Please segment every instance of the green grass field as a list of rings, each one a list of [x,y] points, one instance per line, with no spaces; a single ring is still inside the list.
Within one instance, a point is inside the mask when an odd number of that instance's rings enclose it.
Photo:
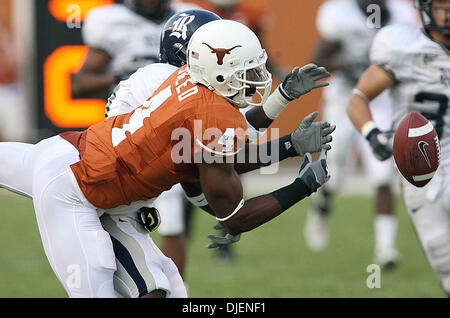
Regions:
[[[217,260],[213,251],[206,248],[208,242],[207,235],[213,232],[214,219],[202,212],[196,210],[192,235],[189,245],[186,276],[190,297],[282,297],[286,298],[297,297],[444,297],[419,245],[400,200],[395,203],[399,217],[398,248],[402,255],[402,262],[396,270],[381,273],[381,289],[370,289],[366,286],[367,266],[372,263],[373,249],[373,201],[366,197],[341,197],[334,202],[336,208],[331,220],[331,242],[327,250],[321,253],[310,252],[305,245],[302,233],[308,200],[300,203],[274,220],[249,233],[243,234],[240,242],[234,245],[238,257],[233,263],[224,263]],[[43,252],[31,201],[15,195],[0,196],[1,226],[0,255],[0,297],[67,297],[53,273]],[[155,241],[159,243],[159,238],[155,236]]]

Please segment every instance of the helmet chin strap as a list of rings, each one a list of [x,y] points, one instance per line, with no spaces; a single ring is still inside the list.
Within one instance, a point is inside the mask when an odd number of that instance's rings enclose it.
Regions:
[[[438,34],[441,34],[445,39],[449,40],[450,38],[450,28],[436,28],[436,31],[440,33]]]
[[[438,25],[437,30],[442,36],[448,40],[449,38],[450,40],[450,27],[439,27]],[[447,21],[445,21],[445,22],[447,26]],[[447,15],[447,12],[446,13]]]
[[[430,9],[424,12],[421,12],[421,15],[424,29],[428,32],[433,30],[437,32],[445,38],[450,40],[450,27],[439,27],[434,20],[431,15],[431,8],[428,8]]]
[[[233,99],[239,96],[239,93],[236,94],[230,97],[222,96],[231,103],[239,108],[245,108],[249,106],[247,103],[245,103],[239,102]]]

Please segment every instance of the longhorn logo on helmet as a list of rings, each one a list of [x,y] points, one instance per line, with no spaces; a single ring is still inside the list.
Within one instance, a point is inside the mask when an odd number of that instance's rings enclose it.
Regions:
[[[207,46],[211,49],[211,53],[215,53],[217,57],[217,64],[219,65],[223,65],[223,60],[226,54],[231,54],[231,51],[239,47],[243,47],[241,45],[237,45],[229,49],[221,48],[214,48],[205,42],[201,43]]]

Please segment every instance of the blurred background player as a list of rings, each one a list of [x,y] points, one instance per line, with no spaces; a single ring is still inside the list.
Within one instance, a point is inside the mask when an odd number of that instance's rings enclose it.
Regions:
[[[448,111],[450,96],[450,0],[417,0],[416,5],[420,11],[423,23],[423,28],[401,25],[392,25],[381,30],[374,40],[371,50],[371,65],[362,76],[353,92],[347,111],[349,116],[355,127],[370,143],[374,152],[384,159],[390,157],[392,152],[386,140],[382,138],[382,129],[373,120],[368,102],[383,92],[388,90],[392,98],[393,128],[397,127],[403,117],[410,112],[415,111],[419,112],[430,120],[439,136],[441,147],[440,165],[433,178],[426,186],[420,188],[412,185],[402,177],[402,194],[408,214],[428,260],[439,280],[444,291],[450,298],[450,177],[450,115]]]
[[[82,32],[83,41],[89,48],[87,56],[79,72],[73,75],[72,90],[74,95],[78,96],[110,89],[122,80],[127,78],[139,68],[159,61],[160,35],[164,24],[174,13],[194,8],[186,4],[172,2],[168,0],[123,0],[124,4],[107,5],[92,9],[87,15],[83,25]]]
[[[27,127],[31,127],[28,121],[28,114],[18,81],[18,56],[15,43],[14,38],[3,14],[0,14],[0,98],[1,102],[0,107],[0,141],[27,141],[30,136]]]
[[[251,29],[258,37],[261,41],[263,47],[268,48],[265,38],[266,32],[270,25],[271,18],[267,11],[266,7],[261,3],[250,2],[243,0],[184,0],[184,2],[192,3],[198,5],[206,10],[211,11],[219,15],[222,19],[233,20],[242,23]],[[273,53],[272,55],[269,48],[268,53],[269,57],[267,65],[268,70],[280,81],[282,81],[284,77],[290,70],[290,68],[282,66],[277,60]]]
[[[82,30],[83,41],[89,48],[85,61],[78,73],[74,74],[72,84],[73,95],[78,96],[89,94],[100,94],[107,97],[117,83],[126,79],[139,68],[159,61],[161,31],[168,19],[176,13],[194,8],[196,6],[164,0],[124,0],[122,4],[107,5],[93,9],[87,14]],[[155,207],[164,213],[165,217],[157,231],[162,235],[161,249],[165,255],[172,259],[183,274],[184,266],[184,226],[182,222],[184,209],[191,209],[191,205],[185,199],[181,187],[177,185],[170,190],[163,193],[155,203]]]
[[[365,171],[372,185],[376,190],[376,215],[374,221],[375,247],[375,262],[384,267],[396,265],[398,258],[398,253],[395,244],[397,229],[397,220],[393,212],[393,197],[390,185],[392,178],[392,160],[382,162],[376,159],[366,141],[355,130],[345,112],[353,88],[361,74],[369,64],[369,50],[373,39],[380,27],[394,23],[415,24],[418,18],[411,2],[400,0],[331,0],[324,3],[319,9],[316,22],[321,39],[315,50],[313,61],[326,67],[334,75],[330,81],[330,86],[323,91],[323,115],[326,120],[331,119],[339,124],[333,139],[333,150],[329,156],[329,166],[335,175],[326,186],[320,189],[316,195],[312,197],[312,205],[308,213],[304,232],[307,244],[313,251],[321,251],[327,246],[329,238],[329,218],[332,208],[331,204],[341,182],[347,173],[345,169],[356,146]],[[391,121],[389,101],[387,94],[383,94],[370,103],[375,122],[382,130],[389,130]],[[369,5],[377,5],[375,9]]]

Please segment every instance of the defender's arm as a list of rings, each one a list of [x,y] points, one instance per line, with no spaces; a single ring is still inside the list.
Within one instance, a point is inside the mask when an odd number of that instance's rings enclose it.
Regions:
[[[369,106],[369,102],[395,83],[394,79],[385,71],[380,67],[374,64],[365,71],[361,77],[352,95],[347,108],[347,114],[355,127],[368,141],[376,158],[381,161],[388,159],[392,154],[392,150],[389,144],[390,133],[381,132],[373,120]]]
[[[312,60],[315,64],[324,66],[328,71],[332,73],[342,68],[342,65],[337,61],[336,57],[337,53],[341,50],[341,42],[334,42],[321,39],[314,49]]]
[[[111,74],[105,73],[105,69],[112,59],[109,54],[102,50],[90,47],[85,61],[78,73],[74,74],[72,80],[72,93],[75,95],[80,95],[98,92],[111,86],[116,83],[117,77]]]
[[[363,128],[367,124],[373,121],[369,106],[370,101],[379,95],[385,90],[394,85],[394,80],[391,75],[381,68],[380,66],[373,64],[364,72],[359,80],[357,85],[353,92],[347,108],[347,113],[355,127],[359,131],[364,135],[366,135],[367,126],[364,130]]]

